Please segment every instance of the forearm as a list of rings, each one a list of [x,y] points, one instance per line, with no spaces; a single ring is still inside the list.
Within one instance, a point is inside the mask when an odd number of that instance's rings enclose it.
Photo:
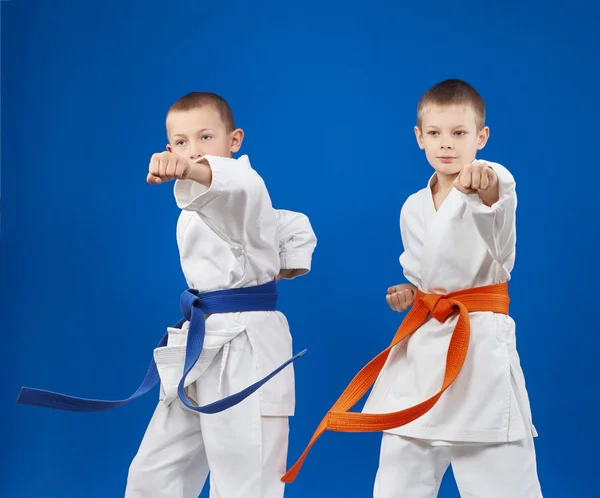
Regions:
[[[497,182],[494,188],[484,190],[480,190],[477,192],[479,197],[483,204],[489,207],[493,206],[497,202],[499,201],[499,186]]]
[[[190,172],[189,180],[199,183],[208,188],[211,186],[212,180],[212,168],[205,162],[193,163]]]
[[[223,236],[236,243],[244,246],[251,235],[261,230],[259,220],[272,207],[270,198],[262,179],[252,168],[246,155],[239,159],[211,156],[205,156],[205,160],[210,164],[194,164],[193,174],[186,179],[177,181],[174,190],[177,205],[181,210],[193,211],[197,213]]]
[[[496,184],[491,188],[478,192],[478,195],[469,195],[463,194],[463,198],[473,218],[476,228],[487,247],[492,257],[497,261],[503,264],[514,251],[516,240],[515,222],[517,202],[516,189],[516,183],[511,173],[504,167],[497,163],[486,162],[495,171],[497,178]]]

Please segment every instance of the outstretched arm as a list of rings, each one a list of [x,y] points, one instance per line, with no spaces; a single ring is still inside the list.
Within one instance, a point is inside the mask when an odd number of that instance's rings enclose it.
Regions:
[[[485,161],[476,161],[464,168],[455,182],[455,186],[462,194],[463,199],[475,222],[478,231],[485,243],[492,257],[501,264],[507,260],[515,249],[516,243],[516,210],[517,204],[516,183],[512,175],[506,168],[499,164]]]

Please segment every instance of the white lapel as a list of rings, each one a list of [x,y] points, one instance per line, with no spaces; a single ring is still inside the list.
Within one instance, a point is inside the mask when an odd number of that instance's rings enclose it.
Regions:
[[[436,212],[431,187],[437,182],[437,178],[434,173],[428,183],[428,188],[423,190],[423,215],[425,222],[421,268],[421,282],[424,293],[429,290],[430,273],[435,269],[434,262],[435,255],[443,244],[447,229],[451,228],[450,220],[455,216],[456,212],[462,204],[460,194],[454,187],[450,192],[438,210]]]

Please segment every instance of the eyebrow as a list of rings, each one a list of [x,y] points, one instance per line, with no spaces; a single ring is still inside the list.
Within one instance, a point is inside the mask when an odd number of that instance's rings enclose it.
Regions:
[[[201,134],[212,130],[208,128],[206,128],[199,130],[197,133]],[[188,135],[182,134],[175,134],[172,136],[177,137],[185,137]]]
[[[462,128],[467,128],[468,126],[464,124],[460,124],[458,125],[452,126],[453,129]],[[429,125],[424,128],[430,129],[433,128],[439,128],[439,126],[433,125]]]

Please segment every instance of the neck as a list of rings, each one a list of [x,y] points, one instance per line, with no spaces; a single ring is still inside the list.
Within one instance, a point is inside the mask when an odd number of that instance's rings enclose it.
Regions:
[[[439,190],[444,192],[452,189],[455,180],[458,176],[458,173],[451,175],[447,175],[436,172],[437,182],[435,186]]]

